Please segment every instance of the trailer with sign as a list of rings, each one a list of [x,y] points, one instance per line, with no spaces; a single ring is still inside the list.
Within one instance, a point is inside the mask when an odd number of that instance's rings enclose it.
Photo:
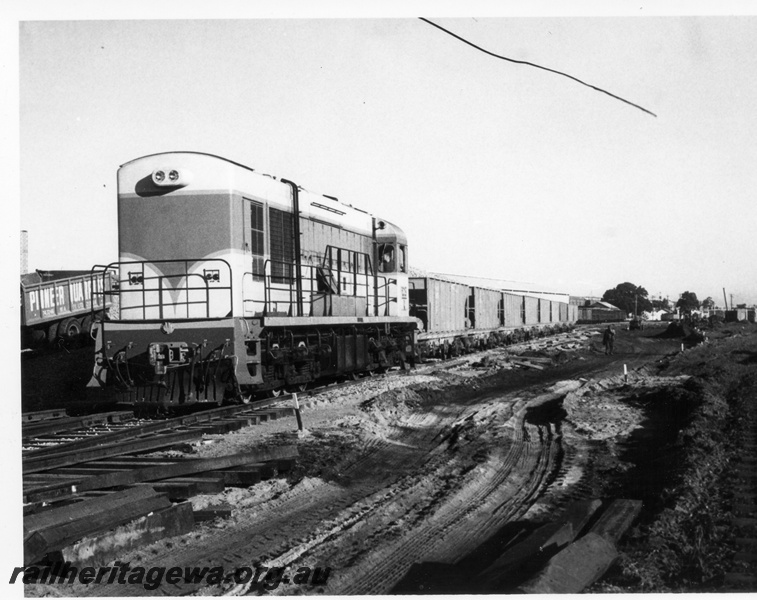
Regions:
[[[51,344],[62,341],[71,341],[88,336],[93,321],[101,320],[111,305],[110,278],[92,277],[90,271],[38,271],[21,275],[21,336],[22,348],[34,347],[47,342]]]

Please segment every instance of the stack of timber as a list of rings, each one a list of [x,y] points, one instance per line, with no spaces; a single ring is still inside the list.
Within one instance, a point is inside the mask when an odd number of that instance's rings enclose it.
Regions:
[[[481,593],[538,593],[542,594],[579,593],[598,580],[610,567],[618,557],[617,543],[639,515],[642,505],[640,500],[616,499],[603,506],[600,500],[580,501],[571,506],[556,520],[513,539],[500,557],[478,575]]]
[[[282,446],[211,458],[157,457],[148,454],[161,450],[182,448],[211,434],[222,434],[266,421],[292,415],[294,409],[248,405],[223,407],[160,421],[142,421],[125,411],[71,418],[61,411],[46,411],[25,414],[23,418],[24,451],[22,457],[24,516],[24,549],[26,565],[46,560],[64,560],[76,564],[103,564],[125,551],[162,538],[182,534],[192,529],[196,522],[230,515],[231,507],[218,506],[195,513],[187,499],[197,494],[221,493],[226,487],[247,487],[290,470],[298,454],[295,446]]]
[[[62,409],[51,409],[39,411],[26,412],[22,414],[22,423],[26,423],[39,421],[53,419],[62,418],[68,416],[65,409],[61,408]]]
[[[511,363],[519,367],[539,370],[543,370],[547,367],[552,365],[553,363],[552,359],[547,358],[524,356],[518,356],[510,358]]]
[[[298,454],[295,446],[280,446],[213,458],[170,460],[133,457],[92,469],[94,473],[85,473],[88,467],[79,467],[78,472],[62,474],[62,481],[41,486],[34,491],[32,503],[25,506],[24,527],[24,553],[27,566],[45,559],[60,560],[81,564],[83,557],[103,563],[125,551],[162,538],[181,534],[193,529],[196,520],[208,518],[204,513],[196,519],[190,503],[173,501],[200,492],[211,493],[222,491],[226,485],[251,485],[263,478],[288,469]],[[47,496],[54,498],[52,503],[41,498]]]

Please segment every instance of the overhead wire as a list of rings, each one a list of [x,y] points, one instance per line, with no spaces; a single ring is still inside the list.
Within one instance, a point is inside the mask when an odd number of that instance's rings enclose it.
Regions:
[[[487,50],[468,40],[423,17],[419,17],[419,19],[433,26],[464,43],[490,56],[516,64],[520,64],[530,66],[563,76],[568,78],[594,90],[605,94],[615,99],[619,100],[636,108],[656,118],[657,115],[643,107],[603,89],[585,82],[569,74],[533,63],[528,61],[519,60],[500,55]]]

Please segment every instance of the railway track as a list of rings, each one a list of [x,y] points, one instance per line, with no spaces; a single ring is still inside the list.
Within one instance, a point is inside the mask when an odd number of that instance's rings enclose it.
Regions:
[[[292,398],[292,393],[272,398],[252,401],[246,404],[210,408],[171,418],[148,419],[136,417],[134,411],[114,411],[71,417],[59,409],[26,413],[22,416],[22,462],[24,514],[29,515],[107,492],[118,482],[128,483],[128,476],[120,477],[115,475],[146,468],[152,463],[166,467],[174,466],[178,471],[187,470],[184,461],[144,457],[145,453],[175,449],[183,449],[209,435],[223,435],[248,426],[295,415],[295,407],[286,405]],[[182,500],[199,493],[213,493],[223,490],[223,482],[199,481],[189,482],[171,477],[169,467],[165,478],[154,478],[153,487],[166,493],[173,500]],[[271,465],[256,465],[247,473],[222,473],[225,482],[238,485],[250,485],[271,475]],[[275,461],[275,471],[283,472],[291,467],[291,461]],[[356,378],[323,389],[345,388],[361,382]],[[312,399],[304,398],[301,406],[308,407]]]

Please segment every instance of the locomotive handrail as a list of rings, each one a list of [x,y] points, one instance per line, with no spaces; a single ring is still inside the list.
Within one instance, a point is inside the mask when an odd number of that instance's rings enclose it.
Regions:
[[[106,296],[114,296],[118,295],[118,291],[113,289],[113,284],[118,282],[115,270],[108,265],[102,265],[96,264],[90,270],[90,287],[91,289],[89,302],[90,304],[90,314],[93,321],[97,310],[94,301],[95,296],[102,297],[101,306],[104,310],[106,302]],[[102,281],[102,291],[97,292],[95,282],[99,276]],[[106,276],[109,276],[110,288],[106,284]]]
[[[264,289],[263,314],[268,315],[271,311],[271,304],[280,300],[272,300],[272,291],[287,292],[290,311],[295,312],[302,305],[304,314],[305,291],[304,286],[301,286],[303,297],[298,298],[297,293],[298,286],[295,280],[293,262],[268,259],[264,262],[264,270],[263,277]],[[302,273],[302,280],[309,282],[309,293],[312,293],[316,277],[313,265],[300,265],[301,274],[306,268],[309,272],[308,278]],[[274,266],[280,267],[281,273],[273,274]],[[308,299],[308,315],[313,301]]]
[[[233,281],[231,265],[223,258],[190,258],[188,259],[171,259],[113,262],[107,265],[97,265],[92,268],[92,274],[96,276],[95,269],[101,269],[103,278],[107,272],[119,271],[116,280],[117,291],[110,290],[109,295],[118,295],[123,298],[137,294],[141,295],[141,303],[124,307],[121,302],[120,311],[141,311],[142,319],[147,319],[147,309],[158,308],[158,319],[163,319],[165,315],[165,307],[169,305],[176,307],[184,306],[186,310],[186,319],[190,318],[189,311],[190,305],[205,305],[205,318],[210,318],[211,301],[210,296],[211,290],[228,291],[228,303],[229,311],[233,311]],[[186,278],[187,282],[196,277],[203,281],[204,286],[185,285],[175,290],[186,294],[186,300],[178,302],[164,302],[163,281],[178,278]],[[221,277],[219,272],[217,280],[219,284],[211,288],[207,274],[194,273],[190,272],[190,264],[202,263],[204,266],[210,263],[219,263],[225,265],[229,283],[225,285],[220,285]],[[167,264],[183,265],[183,272],[160,274],[145,276],[145,266]],[[120,279],[121,269],[132,265],[140,267],[138,276],[134,279]],[[190,292],[205,291],[205,298],[201,300],[190,300]],[[148,302],[147,294],[158,294],[157,302]],[[126,289],[123,284],[140,285],[140,289]],[[157,287],[149,287],[146,283],[157,281]]]
[[[301,303],[297,304],[297,293],[294,278],[281,273],[293,273],[288,267],[294,266],[291,262],[269,259],[265,260],[263,278],[264,284],[263,315],[271,314],[273,302],[288,302],[291,312],[298,306],[303,306],[303,316],[311,314],[314,302],[313,294],[320,294],[351,297],[364,299],[366,315],[379,316],[379,309],[390,302],[388,286],[393,280],[387,282],[386,278],[368,273],[358,268],[358,261],[354,260],[354,256],[364,256],[364,266],[370,267],[370,258],[366,254],[329,246],[322,266],[312,265],[301,265],[302,281],[302,292]],[[348,262],[354,267],[350,270],[338,270],[335,291],[330,293],[318,287],[319,279],[325,273],[333,278],[334,250],[337,251],[336,263],[340,268],[342,261],[341,251],[348,253]],[[377,305],[371,294],[374,288],[373,279],[384,282],[380,287],[385,290],[383,303]],[[343,290],[342,275],[349,275],[350,279]],[[275,291],[286,295],[285,299],[273,299]],[[351,287],[353,293],[346,293]],[[275,265],[277,273],[273,274]]]
[[[383,280],[383,284],[380,285],[376,284],[376,292],[378,296],[378,290],[384,290],[383,302],[377,305],[376,309],[387,307],[385,310],[385,317],[388,310],[388,305],[392,302],[396,302],[398,298],[393,298],[389,296],[390,290],[390,285],[397,284],[397,280],[384,277],[380,276],[376,276],[376,280]]]

